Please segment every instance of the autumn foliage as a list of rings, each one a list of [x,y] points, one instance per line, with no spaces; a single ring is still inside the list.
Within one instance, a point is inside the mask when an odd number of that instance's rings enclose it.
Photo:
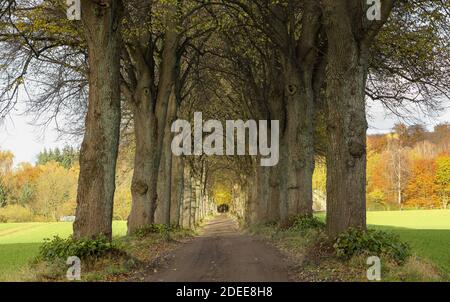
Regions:
[[[0,187],[3,194],[0,210],[0,220],[4,222],[45,221],[58,221],[59,217],[73,215],[76,205],[75,200],[78,172],[78,166],[76,165],[66,168],[56,161],[50,161],[42,165],[34,165],[27,163],[20,164],[13,170],[11,161],[9,172],[1,175]],[[4,152],[0,152],[1,157]]]
[[[369,135],[367,139],[368,144],[367,179],[367,205],[369,210],[422,209],[448,208],[450,192],[450,125],[437,125],[433,131],[427,131],[424,127],[417,125],[412,126],[398,125],[388,134]],[[45,150],[38,155],[36,164],[24,163],[13,166],[14,155],[10,152],[0,150],[0,221],[16,222],[31,221],[57,221],[63,216],[75,215],[77,185],[79,169],[76,150],[70,148],[61,150]],[[128,216],[131,205],[130,183],[133,170],[133,145],[120,148],[117,170],[114,219],[125,220]],[[317,160],[314,176],[314,188],[315,196],[325,196],[326,171],[324,161]],[[214,193],[217,199],[225,203],[231,199],[227,186],[217,187]]]
[[[413,208],[418,209],[447,208],[450,189],[450,128],[448,124],[437,125],[431,133],[420,125],[407,126],[398,123],[390,134],[368,136],[367,191],[368,209],[396,209]]]
[[[78,153],[73,147],[66,147],[62,149],[45,150],[38,154],[36,164],[26,163],[19,163],[14,166],[14,156],[11,152],[0,150],[0,222],[52,221],[58,221],[64,216],[71,216],[75,215],[78,178],[79,172]],[[129,147],[121,149],[118,162],[118,174],[116,187],[114,219],[125,220],[130,212],[131,195],[129,191],[132,169],[131,151]]]

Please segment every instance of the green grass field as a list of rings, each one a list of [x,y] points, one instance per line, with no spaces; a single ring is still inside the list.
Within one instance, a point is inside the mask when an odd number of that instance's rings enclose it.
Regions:
[[[72,223],[66,222],[44,223],[0,223],[0,280],[8,280],[8,275],[18,270],[37,255],[39,247],[44,238],[51,238],[56,235],[62,237],[66,237],[72,234]],[[113,221],[113,236],[122,236],[126,234],[126,221]]]
[[[375,228],[394,232],[399,235],[402,239],[410,244],[416,254],[433,262],[445,272],[450,275],[450,210],[416,210],[412,211],[369,212],[368,211],[367,219],[369,226]]]
[[[402,239],[410,243],[415,253],[419,256],[429,260],[434,263],[444,271],[450,275],[450,210],[416,210],[412,211],[368,212],[367,217],[369,227],[391,231],[398,234]],[[37,255],[38,248],[44,238],[50,238],[56,235],[63,237],[69,236],[72,231],[72,223],[2,223],[0,227],[0,280],[8,280],[8,274],[18,270]],[[114,221],[113,226],[113,236],[123,236],[126,232],[126,221]],[[317,214],[323,218],[324,213]]]
[[[375,211],[367,213],[367,222],[370,228],[378,229],[395,233],[402,239],[410,244],[414,253],[418,256],[428,260],[435,264],[446,273],[450,275],[450,210],[407,210],[403,211]],[[318,213],[317,216],[321,218],[325,218],[325,213]]]

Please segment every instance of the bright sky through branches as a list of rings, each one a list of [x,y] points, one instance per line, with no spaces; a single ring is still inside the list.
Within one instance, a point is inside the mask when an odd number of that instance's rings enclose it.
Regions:
[[[68,143],[66,140],[58,139],[58,132],[55,130],[56,126],[53,122],[48,128],[44,130],[38,127],[31,125],[32,117],[27,117],[20,114],[20,111],[15,111],[0,128],[0,150],[9,150],[13,152],[15,156],[14,164],[16,165],[21,162],[35,162],[37,154],[45,148],[53,148],[57,147],[61,148]],[[386,133],[400,120],[396,117],[391,115],[387,116],[384,108],[380,105],[373,105],[368,108],[369,134],[378,133]],[[437,119],[426,117],[420,117],[422,121],[430,131],[434,125],[439,123],[450,122],[450,108],[447,108]],[[444,104],[444,106],[449,107],[450,101]]]

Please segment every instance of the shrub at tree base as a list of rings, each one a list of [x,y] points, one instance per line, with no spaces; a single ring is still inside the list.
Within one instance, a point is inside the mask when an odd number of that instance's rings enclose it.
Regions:
[[[377,230],[348,229],[348,231],[338,236],[333,246],[335,250],[336,254],[339,258],[347,260],[355,256],[363,254],[369,254],[375,256],[387,256],[398,264],[403,264],[411,254],[410,247],[407,243],[402,242],[399,237],[393,234]]]
[[[152,224],[138,229],[132,234],[136,236],[136,237],[141,238],[145,237],[151,234],[154,234],[167,235],[173,228],[163,224]]]
[[[82,259],[96,259],[107,254],[118,254],[122,253],[117,244],[109,242],[105,237],[99,237],[95,239],[87,239],[75,240],[71,236],[66,239],[56,236],[52,239],[45,239],[39,250],[38,260],[51,261],[58,259],[65,259],[71,256],[76,256]]]
[[[325,228],[325,224],[322,221],[315,217],[305,216],[298,216],[294,218],[293,218],[290,225],[289,229],[294,231],[298,231],[302,233],[303,233],[308,230],[315,229],[323,230]]]

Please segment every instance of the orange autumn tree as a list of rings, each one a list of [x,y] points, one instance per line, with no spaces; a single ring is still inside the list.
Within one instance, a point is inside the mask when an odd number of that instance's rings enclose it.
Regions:
[[[13,163],[14,155],[9,151],[1,151],[0,149],[0,177],[4,176],[7,174],[11,172]]]
[[[387,176],[385,172],[387,168],[387,164],[386,157],[379,153],[373,152],[372,153],[370,148],[368,153],[367,172],[367,206],[369,210],[384,210],[388,209],[388,196],[387,192],[389,192],[389,181]]]
[[[8,186],[10,189],[10,194],[8,204],[17,204],[22,206],[29,205],[34,202],[35,198],[35,182],[41,173],[42,172],[40,166],[36,167],[29,163],[21,163],[17,168],[11,175],[8,182]]]
[[[448,154],[446,155],[442,155],[436,158],[435,162],[436,164],[436,170],[435,181],[442,208],[445,209],[449,206],[450,188],[450,155]]]
[[[8,194],[9,194],[7,186],[7,179],[12,169],[14,155],[11,152],[7,151],[1,151],[0,149],[0,208],[5,206],[7,203]]]
[[[405,190],[406,200],[407,200],[405,204],[409,207],[418,208],[440,208],[440,201],[437,192],[438,188],[435,182],[436,166],[434,159],[416,159],[412,161],[411,168],[411,177],[410,177]]]

